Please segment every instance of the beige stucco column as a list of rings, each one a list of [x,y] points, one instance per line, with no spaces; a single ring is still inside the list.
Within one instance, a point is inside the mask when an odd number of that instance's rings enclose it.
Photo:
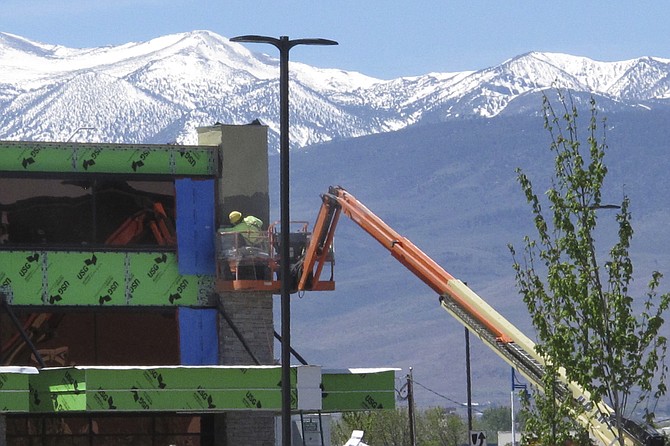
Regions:
[[[220,147],[221,175],[219,179],[217,210],[218,223],[227,223],[227,217],[231,210],[237,210],[246,215],[253,215],[261,219],[267,227],[269,223],[269,198],[267,126],[263,125],[218,125],[198,128],[198,144],[203,145],[216,145]]]
[[[266,228],[270,222],[268,164],[267,127],[263,125],[217,125],[198,128],[198,145],[219,145],[221,169],[216,188],[217,198],[217,224],[228,224],[228,213],[234,210],[260,218]],[[263,364],[274,364],[274,351],[273,298],[270,292],[229,292],[218,295],[220,304],[256,357]],[[215,416],[215,441],[217,445],[246,444],[264,446],[274,446],[274,413],[237,411]],[[224,318],[219,318],[219,341],[220,363],[226,365],[251,365],[255,363]]]

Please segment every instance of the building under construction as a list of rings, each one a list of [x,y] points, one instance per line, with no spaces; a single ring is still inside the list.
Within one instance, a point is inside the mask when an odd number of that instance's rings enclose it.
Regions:
[[[270,221],[267,142],[267,127],[260,125],[199,127],[197,146],[18,142],[0,142],[0,201],[2,220],[0,263],[0,445],[275,445],[275,417],[281,411],[281,369],[274,357],[273,293],[279,292],[277,229]],[[299,364],[291,368],[292,409],[295,415],[394,407],[394,371],[390,369],[323,371],[318,365]],[[263,230],[251,244],[244,234],[221,231],[233,209],[263,220]],[[307,226],[293,228],[291,253],[300,253],[311,236]],[[335,288],[331,269],[324,280],[310,276],[308,290],[327,290]],[[307,444],[329,444],[319,426]],[[332,252],[319,259],[332,269]]]

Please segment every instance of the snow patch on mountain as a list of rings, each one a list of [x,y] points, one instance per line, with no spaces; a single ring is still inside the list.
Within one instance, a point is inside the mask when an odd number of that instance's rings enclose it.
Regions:
[[[198,30],[115,46],[76,49],[36,42],[13,34],[0,33],[0,103],[5,111],[0,119],[0,137],[7,139],[59,140],[79,127],[94,127],[96,139],[109,142],[158,142],[197,143],[196,126],[219,122],[242,124],[260,119],[269,126],[271,147],[277,149],[279,125],[279,63],[277,58],[256,52],[209,31]],[[490,118],[503,113],[539,113],[540,101],[534,108],[527,99],[552,88],[561,88],[598,96],[617,109],[632,107],[656,108],[667,107],[670,96],[670,59],[647,57],[618,62],[599,62],[585,57],[556,53],[529,52],[482,70],[451,73],[435,73],[382,81],[357,72],[318,68],[297,62],[290,63],[291,145],[295,148],[329,141],[397,130],[417,124],[439,122],[470,117]]]

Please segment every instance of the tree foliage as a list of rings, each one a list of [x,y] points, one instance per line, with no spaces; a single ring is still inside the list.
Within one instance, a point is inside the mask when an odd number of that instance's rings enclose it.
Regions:
[[[467,423],[457,414],[446,411],[442,408],[437,407],[424,410],[419,417],[417,425],[417,444],[429,446],[459,446],[464,444],[468,437],[467,427]]]
[[[560,398],[557,377],[561,373],[590,393],[592,402],[606,402],[613,410],[611,424],[623,445],[622,421],[641,408],[649,421],[653,416],[653,402],[666,391],[666,338],[660,334],[664,315],[670,303],[670,293],[659,294],[661,273],[653,271],[643,297],[635,298],[634,271],[629,251],[633,234],[629,198],[624,195],[616,207],[602,202],[603,186],[608,171],[604,161],[606,150],[606,122],[599,120],[595,100],[590,100],[590,118],[585,121],[580,120],[572,98],[559,93],[560,109],[556,110],[545,95],[543,104],[545,126],[551,138],[550,148],[555,157],[554,175],[544,199],[538,196],[531,181],[522,170],[517,169],[517,178],[531,208],[537,237],[525,237],[523,254],[520,259],[511,245],[517,284],[537,331],[537,352],[548,361],[544,401],[536,401],[536,418],[528,421],[544,441],[558,444],[559,437],[575,427],[572,421],[580,409],[569,397]],[[609,249],[601,246],[596,238],[599,218],[615,219],[616,223],[616,240]],[[586,124],[586,144],[581,144],[580,123]]]
[[[364,443],[372,445],[395,446],[411,446],[409,430],[409,416],[406,408],[398,408],[394,410],[355,412],[343,413],[341,419],[334,422],[331,427],[331,441],[333,445],[341,445],[345,443],[353,430],[364,430]],[[459,415],[449,412],[442,408],[438,407],[415,411],[415,419],[417,444],[424,446],[459,446],[467,442],[467,424]]]
[[[409,416],[406,407],[393,410],[354,412],[343,413],[340,419],[334,422],[331,427],[331,441],[333,445],[340,445],[345,443],[353,430],[361,430],[365,431],[364,442],[371,445],[397,445],[410,446],[411,442],[409,434]],[[465,444],[469,444],[467,420],[459,414],[441,407],[415,410],[416,436],[417,444],[423,446],[461,446]],[[508,431],[511,426],[511,416],[510,407],[488,407],[473,420],[473,430],[486,432],[487,442],[492,445],[497,442],[497,431]]]
[[[473,420],[473,429],[476,431],[485,431],[488,444],[498,444],[498,431],[511,431],[511,408],[503,406],[495,406],[493,407],[489,407],[483,410],[480,415]]]
[[[409,427],[407,409],[398,409],[392,410],[347,412],[343,413],[340,421],[335,422],[331,430],[332,445],[344,444],[350,436],[353,430],[360,430],[364,431],[364,441],[368,444],[375,444],[393,446],[402,446],[411,444],[409,438]]]
[[[547,369],[542,383],[543,391],[534,388],[533,393],[521,392],[522,406],[522,417],[525,421],[525,427],[522,433],[522,445],[558,445],[575,444],[581,446],[587,446],[591,445],[588,431],[575,417],[582,409],[570,395],[558,391],[557,368],[550,365]]]

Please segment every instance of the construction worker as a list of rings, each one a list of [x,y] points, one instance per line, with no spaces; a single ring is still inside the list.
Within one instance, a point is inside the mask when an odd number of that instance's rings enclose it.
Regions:
[[[252,245],[253,245],[263,240],[261,235],[263,222],[259,218],[250,215],[245,217],[244,218],[241,212],[235,210],[229,213],[229,221],[233,226],[228,228],[224,228],[222,232],[236,232],[241,234],[245,241]]]
[[[256,217],[251,215],[244,217],[240,211],[232,211],[229,215],[229,221],[234,226],[220,229],[221,232],[228,233],[238,233],[236,242],[234,244],[235,248],[241,247],[237,252],[241,255],[236,266],[237,276],[238,279],[250,279],[255,280],[266,279],[269,274],[266,252],[268,248],[267,243],[267,235],[262,229],[263,221]],[[225,270],[224,265],[224,277],[231,273]]]

